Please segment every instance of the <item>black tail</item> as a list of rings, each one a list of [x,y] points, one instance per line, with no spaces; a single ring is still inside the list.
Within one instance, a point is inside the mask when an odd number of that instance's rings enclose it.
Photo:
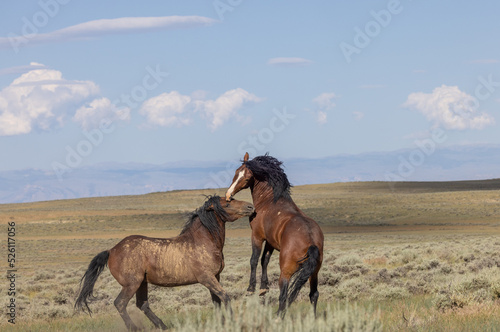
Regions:
[[[89,302],[96,299],[93,293],[94,286],[99,276],[107,264],[109,256],[109,251],[103,251],[94,257],[90,263],[88,268],[81,280],[80,285],[80,292],[78,297],[75,303],[75,310],[87,311],[90,316],[92,312],[88,306]]]
[[[314,245],[309,247],[306,256],[302,260],[297,271],[292,275],[291,280],[290,286],[288,290],[287,300],[289,306],[296,298],[300,290],[317,268],[319,260],[320,255],[319,248]]]

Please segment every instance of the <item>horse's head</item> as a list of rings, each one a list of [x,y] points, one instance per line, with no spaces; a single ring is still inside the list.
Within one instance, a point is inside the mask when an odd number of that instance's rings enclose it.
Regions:
[[[218,201],[215,201],[205,207],[206,211],[214,211],[214,212],[224,216],[225,221],[233,222],[238,219],[243,217],[252,215],[255,210],[253,204],[248,202],[231,199],[228,201],[222,197],[216,197]],[[220,209],[224,210],[224,213],[218,213]]]
[[[249,159],[249,155],[247,151],[244,156],[243,163],[236,171],[231,185],[226,192],[225,197],[226,201],[230,201],[233,196],[241,190],[249,187],[254,177],[252,171],[247,167],[246,163]]]

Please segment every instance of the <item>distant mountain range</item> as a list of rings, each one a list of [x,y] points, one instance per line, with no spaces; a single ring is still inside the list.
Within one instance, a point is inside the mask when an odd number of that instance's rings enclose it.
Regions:
[[[132,195],[180,189],[196,189],[225,187],[229,186],[239,161],[206,162],[186,161],[158,165],[135,163],[105,163],[73,169],[59,177],[53,170],[25,169],[27,170],[0,171],[0,203],[13,203],[100,196]],[[475,146],[460,146],[437,149],[433,151],[419,148],[389,152],[367,153],[352,155],[347,154],[315,159],[284,159],[285,170],[292,185],[358,181],[446,181],[500,178],[500,145],[477,145]]]

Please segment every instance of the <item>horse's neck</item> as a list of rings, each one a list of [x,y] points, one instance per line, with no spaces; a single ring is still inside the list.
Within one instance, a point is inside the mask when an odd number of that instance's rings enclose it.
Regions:
[[[258,210],[271,202],[274,202],[274,196],[272,187],[265,181],[258,181],[256,180],[253,185],[250,189],[251,189],[252,198],[255,209]]]
[[[220,238],[213,238],[211,234],[206,227],[202,224],[200,219],[197,217],[194,225],[190,229],[187,233],[192,236],[195,242],[197,238],[204,237],[211,238],[213,239],[213,243],[216,247],[222,251],[225,241],[225,224],[218,220],[219,228]]]
[[[294,208],[300,211],[300,209],[296,205],[291,199],[284,202],[284,198],[280,198],[277,202],[274,202],[274,193],[272,188],[267,181],[257,181],[257,179],[251,187],[250,186],[252,197],[253,203],[256,211],[262,210],[267,208],[273,204],[285,204]]]

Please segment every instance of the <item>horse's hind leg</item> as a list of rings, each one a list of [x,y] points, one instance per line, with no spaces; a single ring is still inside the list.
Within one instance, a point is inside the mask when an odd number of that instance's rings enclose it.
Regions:
[[[126,326],[129,331],[137,331],[137,328],[130,318],[126,310],[127,305],[132,297],[137,290],[139,286],[123,286],[122,290],[116,299],[115,298],[114,304],[121,316],[124,321]]]
[[[136,305],[150,320],[154,324],[156,328],[160,328],[165,331],[167,328],[163,321],[155,315],[152,311],[149,306],[148,299],[148,283],[145,281],[143,281],[140,286],[136,293]]]
[[[284,256],[284,249],[280,253],[280,267],[281,271],[279,281],[280,294],[279,297],[279,308],[277,314],[279,316],[284,317],[286,313],[287,308],[289,305],[289,291],[291,278],[293,274],[297,271],[298,265],[296,259]]]
[[[269,284],[267,270],[268,265],[272,254],[274,250],[274,248],[266,242],[262,256],[261,260],[262,270],[261,283],[259,295],[262,296],[266,294],[269,290]]]
[[[289,280],[289,276],[287,279],[282,272],[279,281],[280,294],[279,297],[279,309],[278,307],[277,315],[282,317],[283,319],[285,315],[288,303],[288,296]]]
[[[318,274],[316,271],[310,278],[310,291],[309,295],[310,301],[313,306],[314,312],[315,318],[316,316],[316,308],[319,295],[318,288]]]

